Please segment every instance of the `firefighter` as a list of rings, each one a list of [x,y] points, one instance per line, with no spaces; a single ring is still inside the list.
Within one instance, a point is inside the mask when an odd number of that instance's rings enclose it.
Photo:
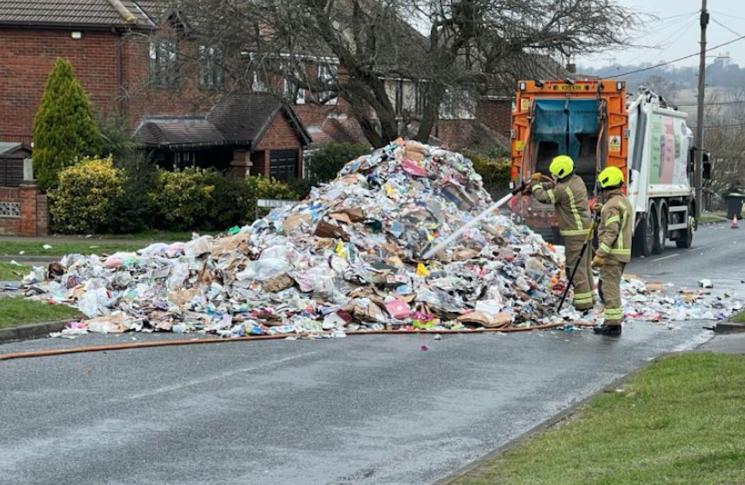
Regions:
[[[579,311],[587,311],[592,309],[594,305],[592,272],[589,245],[587,250],[582,254],[582,249],[591,227],[591,216],[589,208],[587,189],[582,179],[574,173],[574,163],[570,156],[561,155],[554,158],[548,168],[555,183],[540,183],[544,176],[540,173],[533,174],[530,190],[534,198],[543,203],[549,203],[555,206],[558,225],[565,242],[566,259],[566,271],[568,276],[579,260],[579,265],[573,281],[574,291],[573,305]]]
[[[628,200],[621,190],[624,183],[624,175],[618,167],[608,167],[600,173],[598,179],[602,192],[603,205],[601,210],[598,237],[599,247],[592,262],[592,266],[600,269],[600,295],[605,308],[603,324],[594,328],[595,333],[610,336],[618,336],[622,333],[623,312],[620,288],[621,279],[626,263],[630,262],[632,234],[632,209]]]

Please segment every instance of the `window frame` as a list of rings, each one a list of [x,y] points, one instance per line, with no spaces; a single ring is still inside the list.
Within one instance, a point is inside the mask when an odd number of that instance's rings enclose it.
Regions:
[[[224,90],[225,82],[225,70],[222,63],[223,57],[222,53],[218,48],[204,44],[198,46],[200,71],[199,76],[199,85],[201,89],[215,91],[219,91]]]
[[[178,85],[178,65],[179,61],[178,48],[178,39],[169,37],[155,38],[150,41],[148,54],[149,66],[149,77],[151,84],[160,87],[174,87]]]
[[[320,63],[318,66],[318,80],[325,85],[327,82],[332,83],[336,82],[338,75],[338,65],[327,63]],[[330,105],[336,105],[338,102],[338,94],[332,91],[321,91],[319,94],[319,99],[330,98],[323,104]]]

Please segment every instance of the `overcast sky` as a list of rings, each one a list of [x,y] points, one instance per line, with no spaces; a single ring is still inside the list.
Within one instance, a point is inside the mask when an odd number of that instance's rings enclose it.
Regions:
[[[639,64],[644,62],[655,63],[670,60],[697,52],[699,48],[699,12],[702,3],[698,0],[614,0],[622,5],[638,11],[656,15],[658,19],[650,22],[643,31],[637,34],[634,39],[635,44],[653,46],[649,48],[630,48],[611,50],[590,56],[579,57],[576,61],[581,66],[592,65],[598,67],[616,64]],[[745,0],[708,0],[708,9],[712,18],[707,30],[709,47],[731,40],[745,33]],[[710,52],[710,55],[729,55],[732,62],[745,66],[745,39]],[[698,65],[698,56],[675,64],[677,66]]]

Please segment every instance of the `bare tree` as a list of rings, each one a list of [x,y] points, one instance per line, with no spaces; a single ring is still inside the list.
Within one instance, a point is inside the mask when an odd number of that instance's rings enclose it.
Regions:
[[[705,112],[706,125],[705,134],[705,147],[711,153],[712,177],[707,183],[707,188],[718,195],[724,195],[729,191],[745,189],[745,91],[739,90],[724,100],[717,97],[708,97]]]
[[[330,96],[337,96],[347,102],[369,141],[377,147],[401,135],[413,135],[417,140],[427,141],[447,93],[468,91],[476,93],[494,86],[514,86],[515,77],[541,73],[539,63],[552,54],[576,55],[626,43],[628,32],[638,24],[639,17],[611,0],[392,0],[182,0],[181,6],[186,19],[193,19],[195,31],[210,43],[222,49],[230,77],[236,86],[248,86],[257,73],[268,73],[290,79],[293,86],[325,95],[314,96],[311,102],[322,102]],[[423,86],[423,109],[419,116],[401,121],[386,89],[386,79],[418,80]],[[328,61],[338,72],[336,76],[321,77],[309,72],[308,63],[322,64]]]

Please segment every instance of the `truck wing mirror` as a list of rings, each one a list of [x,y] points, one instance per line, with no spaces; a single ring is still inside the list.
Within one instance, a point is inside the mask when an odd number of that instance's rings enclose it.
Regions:
[[[712,168],[710,160],[710,152],[703,152],[703,163],[702,178],[705,180],[711,180],[711,168]]]

